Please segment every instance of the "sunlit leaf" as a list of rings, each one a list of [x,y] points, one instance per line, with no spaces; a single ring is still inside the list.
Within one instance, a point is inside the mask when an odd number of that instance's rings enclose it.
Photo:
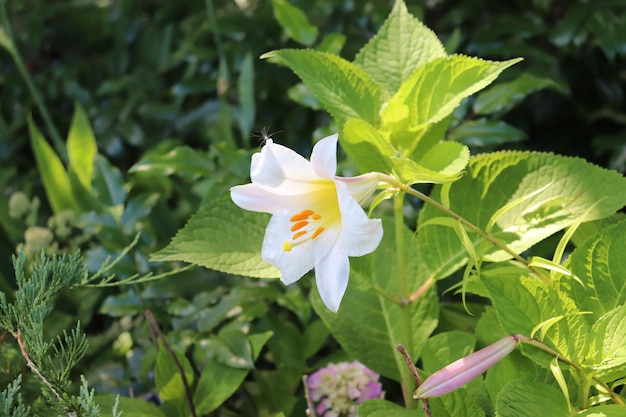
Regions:
[[[272,0],[274,15],[284,30],[287,35],[301,44],[309,46],[315,42],[318,33],[318,29],[308,21],[307,17],[303,11],[286,0]]]

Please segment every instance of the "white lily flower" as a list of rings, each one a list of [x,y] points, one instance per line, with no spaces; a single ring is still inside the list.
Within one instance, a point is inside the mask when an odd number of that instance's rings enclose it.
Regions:
[[[267,140],[261,152],[252,155],[251,176],[252,183],[231,188],[231,199],[240,207],[247,210],[273,214],[266,230],[261,253],[263,259],[277,267],[281,272],[281,280],[286,286],[296,281],[314,267],[318,287],[322,300],[329,309],[336,312],[348,285],[349,271],[349,256],[360,256],[373,252],[382,239],[383,231],[380,219],[369,219],[360,204],[373,194],[378,184],[378,177],[375,173],[345,178],[335,176],[337,166],[336,153],[338,136],[334,134],[319,141],[314,147],[309,161],[290,149]]]

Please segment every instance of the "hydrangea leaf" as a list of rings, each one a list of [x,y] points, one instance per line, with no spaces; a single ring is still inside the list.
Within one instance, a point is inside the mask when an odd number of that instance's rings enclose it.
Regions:
[[[233,203],[229,196],[223,196],[196,213],[172,240],[168,246],[151,256],[152,261],[183,261],[228,273],[260,278],[280,278],[280,270],[261,259],[261,246],[269,218],[268,214],[258,213],[242,210]]]
[[[626,205],[626,178],[616,172],[606,170],[580,159],[542,153],[520,152],[500,152],[480,155],[471,160],[464,176],[449,187],[450,209],[480,228],[485,229],[494,214],[502,207],[514,201],[522,201],[500,215],[491,230],[492,235],[504,242],[514,251],[520,253],[540,241],[574,223],[583,215],[586,221],[607,217]],[[442,278],[448,276],[466,263],[468,258],[467,252],[451,228],[431,223],[419,229],[418,237],[420,256],[437,277]],[[476,248],[488,244],[489,248],[482,258],[488,261],[501,261],[511,258],[507,253],[494,247],[482,237],[468,230],[468,235]],[[433,219],[446,216],[427,204],[420,213],[419,224],[423,224]],[[438,185],[430,195],[437,200],[440,196],[441,190]],[[531,198],[521,199],[543,188],[546,188]]]
[[[496,400],[496,412],[498,416],[507,417],[548,416],[555,417],[567,417],[571,415],[567,402],[560,390],[553,386],[536,381],[528,380],[514,380],[505,385],[501,390]]]
[[[598,318],[593,325],[592,330],[598,337],[598,345],[590,350],[595,354],[594,363],[591,367],[596,370],[599,377],[607,381],[612,381],[624,376],[626,372],[626,305],[622,304]]]
[[[619,306],[626,304],[626,262],[624,256],[626,249],[626,219],[618,223],[607,227],[603,229],[593,237],[587,240],[572,253],[569,259],[569,267],[585,284],[585,288],[575,284],[571,286],[571,292],[573,297],[582,310],[595,312],[598,317]]]
[[[390,14],[374,37],[359,51],[353,62],[361,67],[380,85],[384,87],[389,96],[394,93],[409,76],[414,71],[425,63],[434,59],[447,56],[445,50],[435,33],[424,25],[416,18],[409,13],[404,2],[397,0]]]
[[[305,50],[283,49],[264,54],[262,58],[278,57],[280,61],[292,69],[318,98],[325,108],[337,121],[339,126],[352,118],[361,119],[375,126],[378,124],[379,110],[382,104],[381,89],[362,68],[336,55],[312,50]]]
[[[437,324],[438,306],[435,290],[429,289],[417,296],[414,295],[428,279],[422,268],[423,263],[415,257],[408,259],[405,267],[409,282],[408,288],[401,288],[398,279],[388,279],[398,275],[399,271],[397,259],[393,224],[389,223],[384,226],[385,233],[382,243],[373,254],[361,259],[356,258],[352,260],[351,279],[338,313],[333,313],[325,307],[316,290],[312,291],[311,300],[314,308],[334,336],[349,354],[357,358],[369,368],[387,377],[400,381],[402,375],[410,380],[406,366],[395,348],[398,343],[402,343],[413,358],[419,357],[425,343]],[[366,288],[374,284],[393,297],[406,300],[414,296],[414,301],[404,304],[392,301],[379,293]],[[403,229],[406,254],[415,252],[413,235],[408,229]]]
[[[400,417],[414,417],[416,414],[415,410],[405,408],[399,405],[389,401],[376,399],[367,401],[360,405],[358,409],[358,417],[385,417],[389,416]]]
[[[368,123],[359,119],[352,119],[345,123],[341,140],[342,147],[351,158],[355,161],[361,172],[391,172],[392,166],[391,157],[397,154],[396,150],[378,130]]]
[[[456,141],[466,145],[477,147],[482,147],[495,146],[509,143],[522,141],[527,137],[525,132],[499,120],[491,120],[483,118],[472,120],[466,120],[452,130],[449,134],[448,139]]]
[[[450,115],[463,99],[489,85],[503,70],[520,61],[516,59],[502,62],[495,62],[459,55],[439,58],[428,62],[412,73],[386,105],[381,112],[381,120],[383,125],[393,132],[413,131],[418,132]],[[420,137],[418,133],[413,141],[399,144],[409,152],[417,146]]]

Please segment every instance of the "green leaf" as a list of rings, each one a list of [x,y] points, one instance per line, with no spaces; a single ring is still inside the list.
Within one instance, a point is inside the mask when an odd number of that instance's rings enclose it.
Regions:
[[[50,205],[55,214],[67,209],[78,211],[78,206],[73,196],[69,177],[61,161],[52,148],[47,142],[30,117],[28,123],[31,142],[35,158]]]
[[[358,119],[352,119],[345,123],[341,140],[342,147],[346,152],[357,164],[361,172],[379,172],[390,173],[393,166],[390,158],[398,152],[393,147],[382,135],[379,131],[365,121]]]
[[[626,266],[624,255],[626,251],[626,219],[618,223],[604,228],[592,238],[587,240],[569,256],[569,267],[583,282],[585,287],[574,285],[570,287],[571,295],[582,310],[595,312],[596,317],[603,315],[619,306],[626,304]],[[599,204],[604,206],[604,201]]]
[[[430,60],[447,56],[444,48],[434,32],[425,26],[416,18],[409,13],[403,1],[398,0],[383,25],[376,34],[359,52],[355,58],[354,63],[362,67],[378,84],[384,88],[388,96],[394,93],[407,78],[417,69]]]
[[[284,49],[264,54],[261,58],[279,57],[283,63],[292,69],[315,94],[328,112],[335,118],[340,126],[348,120],[353,118],[361,119],[374,126],[378,125],[379,111],[382,104],[380,87],[371,79],[369,75],[356,65],[332,54],[310,50],[302,50]]]
[[[421,288],[429,278],[422,267],[423,263],[416,257],[411,255],[404,265],[408,279],[407,288],[400,287],[398,276],[399,270],[395,248],[394,228],[392,224],[384,224],[385,234],[382,242],[374,253],[366,258],[353,258],[350,282],[338,313],[333,313],[326,308],[315,289],[311,294],[311,301],[315,310],[345,351],[378,373],[399,381],[403,373],[406,378],[407,368],[396,349],[397,344],[402,343],[413,358],[419,357],[428,337],[436,327],[438,314],[438,305],[435,290]],[[410,231],[402,228],[406,254],[415,254],[415,242]],[[364,290],[368,285],[374,285],[390,296],[399,301],[393,301],[379,292],[370,289]],[[415,299],[407,303],[400,303],[399,300],[408,300],[412,295]]]
[[[503,70],[520,61],[516,59],[502,62],[495,62],[459,55],[453,55],[449,57],[435,59],[425,64],[415,71],[403,84],[381,112],[381,118],[383,125],[393,132],[411,131],[416,132],[423,130],[429,125],[440,121],[452,113],[464,98],[480,90],[491,83]],[[404,138],[401,144],[410,153],[417,145],[420,135],[416,135],[415,139],[408,141]]]
[[[443,417],[485,417],[485,413],[477,403],[477,399],[473,394],[466,390],[458,390],[440,397],[428,399],[432,412],[432,416]]]
[[[576,414],[577,417],[623,417],[624,413],[624,406],[616,404],[612,404],[608,405],[602,405],[590,408],[582,411]]]
[[[124,179],[119,169],[109,163],[105,157],[98,155],[95,161],[95,170],[92,185],[94,194],[99,201],[108,206],[113,207],[123,204],[126,198],[126,193]]]
[[[596,346],[590,349],[594,355],[592,368],[597,371],[597,376],[606,381],[612,381],[626,375],[626,305],[620,305],[599,318],[593,324],[592,330],[597,336],[597,342]]]
[[[539,416],[562,417],[569,417],[570,414],[566,400],[558,389],[553,386],[539,382],[530,380],[514,380],[503,387],[498,396],[496,402],[496,411],[498,416],[505,417],[518,417]]]
[[[476,99],[473,105],[473,109],[476,114],[489,114],[499,112],[505,112],[511,109],[529,95],[536,91],[546,88],[553,88],[560,92],[564,92],[564,88],[552,79],[536,77],[528,73],[524,73],[513,81],[502,83],[495,85],[488,90],[479,94]]]
[[[404,408],[397,404],[384,400],[374,399],[362,403],[358,408],[358,417],[386,417],[390,416],[399,417],[414,417],[422,414],[416,414],[416,410]]]
[[[238,118],[239,126],[241,134],[244,139],[244,143],[248,143],[251,131],[254,123],[256,111],[254,92],[254,64],[252,55],[249,51],[245,56],[241,64],[240,74],[238,80],[239,107]]]
[[[395,170],[400,176],[403,181],[408,184],[421,183],[445,183],[457,180],[461,175],[469,160],[470,156],[469,149],[465,146],[455,142],[444,142],[436,144],[432,147],[416,162],[407,158],[400,158],[396,157],[392,158]]]
[[[97,147],[96,140],[87,115],[80,103],[76,102],[74,115],[72,119],[67,141],[67,147],[69,163],[69,167],[76,175],[83,187],[91,192],[92,186],[91,182],[94,169],[94,162],[97,152]]]
[[[309,46],[313,44],[317,38],[318,30],[314,25],[310,24],[306,16],[303,11],[289,3],[287,0],[272,0],[274,15],[288,36],[301,44]]]
[[[464,332],[455,331],[440,333],[428,339],[428,340],[422,352],[422,367],[425,372],[431,374],[437,371],[460,358],[468,355],[474,351],[476,340],[472,335]]]
[[[201,375],[198,381],[198,385],[194,393],[193,399],[196,406],[196,412],[200,415],[207,414],[216,409],[234,393],[243,382],[250,369],[233,368],[217,361],[211,361],[202,371]],[[263,347],[272,335],[271,331],[263,333],[249,335],[249,341],[252,351],[252,356],[255,361],[257,359]]]
[[[138,399],[119,396],[119,397],[111,395],[94,395],[94,400],[100,407],[100,412],[102,417],[106,417],[113,416],[112,411],[117,399],[118,402],[118,410],[122,410],[124,416],[143,417],[167,417],[158,407],[142,398]]]
[[[527,137],[525,132],[510,125],[503,121],[491,120],[483,118],[473,120],[467,120],[462,123],[449,132],[448,139],[470,146],[479,147],[487,147],[522,141]]]
[[[473,224],[484,230],[492,217],[499,209],[514,201],[521,201],[502,214],[492,227],[491,234],[505,243],[515,252],[520,253],[549,236],[573,224],[583,215],[587,221],[605,217],[622,208],[626,203],[626,178],[615,172],[603,169],[580,159],[540,153],[514,152],[502,152],[479,155],[471,160],[463,177],[450,186],[450,209]],[[453,231],[446,227],[433,224],[420,229],[418,236],[420,256],[437,277],[444,278],[467,263],[468,255]],[[496,262],[511,258],[506,252],[491,246],[484,256],[484,260]],[[424,223],[435,217],[448,217],[427,204],[420,213],[419,222]],[[487,241],[478,234],[468,231],[474,247],[479,247]],[[431,194],[436,200],[440,193],[440,188],[436,186]],[[543,191],[528,199],[522,199],[544,187]],[[579,271],[573,271],[580,277]]]
[[[189,180],[193,180],[204,176],[208,176],[215,173],[215,165],[211,158],[205,153],[186,146],[179,146],[170,150],[166,153],[152,151],[147,153],[136,163],[128,171],[134,173],[145,172],[162,176],[177,175]]]
[[[241,209],[234,204],[228,194],[212,202],[206,207],[197,212],[177,234],[167,247],[151,256],[152,261],[183,261],[228,273],[261,278],[280,278],[280,271],[270,264],[261,259],[261,245],[269,218],[267,214],[250,212]]]
[[[321,52],[326,52],[338,55],[345,44],[347,38],[344,34],[338,33],[331,33],[326,35],[325,35],[321,42],[316,49]]]
[[[166,403],[173,403],[176,408],[180,410],[184,409],[186,402],[186,395],[182,376],[178,367],[172,356],[171,352],[161,343],[155,366],[155,382],[160,398]],[[173,347],[171,347],[179,363],[182,365],[187,383],[189,387],[193,386],[194,376],[193,370],[187,358]]]

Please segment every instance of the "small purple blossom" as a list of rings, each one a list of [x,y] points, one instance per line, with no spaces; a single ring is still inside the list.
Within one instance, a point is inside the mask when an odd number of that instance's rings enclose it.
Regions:
[[[316,405],[316,412],[319,417],[337,417],[341,416],[356,417],[358,405],[369,399],[384,398],[382,386],[379,382],[379,375],[366,367],[358,361],[330,364],[309,376],[308,381],[311,399]]]

